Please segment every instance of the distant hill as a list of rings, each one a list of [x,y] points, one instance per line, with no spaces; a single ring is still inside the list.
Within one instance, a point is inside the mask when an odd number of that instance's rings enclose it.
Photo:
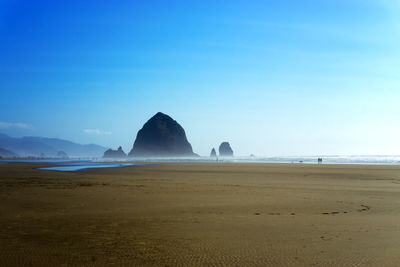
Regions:
[[[16,157],[19,156],[15,153],[6,149],[0,147],[0,157]]]
[[[0,147],[12,151],[20,156],[38,156],[43,155],[52,157],[57,155],[58,151],[63,151],[71,157],[101,157],[107,148],[98,145],[92,144],[83,145],[79,144],[66,140],[55,138],[35,137],[27,136],[29,137],[14,138],[0,133]]]

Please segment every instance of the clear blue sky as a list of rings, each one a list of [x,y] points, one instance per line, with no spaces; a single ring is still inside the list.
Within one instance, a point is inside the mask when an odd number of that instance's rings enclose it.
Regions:
[[[29,135],[65,138],[80,143],[96,143],[109,147],[123,146],[125,152],[130,150],[137,132],[146,120],[159,111],[169,114],[184,127],[195,152],[205,155],[222,141],[229,141],[237,155],[305,155],[328,154],[400,154],[400,6],[397,1],[384,0],[290,1],[39,1],[0,1],[0,132],[15,136]]]

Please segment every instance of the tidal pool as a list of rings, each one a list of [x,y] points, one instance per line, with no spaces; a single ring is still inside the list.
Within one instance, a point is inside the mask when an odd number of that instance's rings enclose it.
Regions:
[[[41,170],[62,171],[78,171],[86,169],[97,168],[108,168],[123,167],[127,166],[144,165],[148,165],[148,163],[115,163],[93,162],[69,162],[67,163],[58,163],[57,166],[45,167],[39,168],[37,168]]]

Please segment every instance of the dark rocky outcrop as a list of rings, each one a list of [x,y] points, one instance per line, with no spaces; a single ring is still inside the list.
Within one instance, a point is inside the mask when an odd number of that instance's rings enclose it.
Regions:
[[[0,148],[0,156],[3,157],[17,157],[19,156],[15,153],[9,150],[2,148]]]
[[[142,129],[138,131],[133,147],[128,156],[131,157],[173,157],[196,156],[198,154],[193,153],[192,146],[188,141],[183,127],[169,116],[160,112],[159,112],[145,123]]]
[[[220,146],[219,147],[219,155],[223,157],[232,157],[233,155],[233,151],[231,147],[230,146],[229,142],[222,142]]]
[[[123,151],[121,146],[116,150],[108,149],[108,150],[104,152],[103,158],[125,158],[127,156],[125,152]]]
[[[58,151],[56,157],[64,159],[68,159],[69,158],[66,152],[62,151]]]
[[[217,155],[216,152],[214,148],[212,148],[210,155],[210,157],[214,158],[218,156]]]

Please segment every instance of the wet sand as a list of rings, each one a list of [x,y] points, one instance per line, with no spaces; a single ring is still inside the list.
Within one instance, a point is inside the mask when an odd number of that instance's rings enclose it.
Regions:
[[[273,164],[172,163],[168,164],[102,169],[93,169],[74,173],[37,170],[38,165],[22,164],[0,164],[0,266],[103,266],[107,265],[128,266],[394,266],[400,265],[400,166],[321,165]]]

